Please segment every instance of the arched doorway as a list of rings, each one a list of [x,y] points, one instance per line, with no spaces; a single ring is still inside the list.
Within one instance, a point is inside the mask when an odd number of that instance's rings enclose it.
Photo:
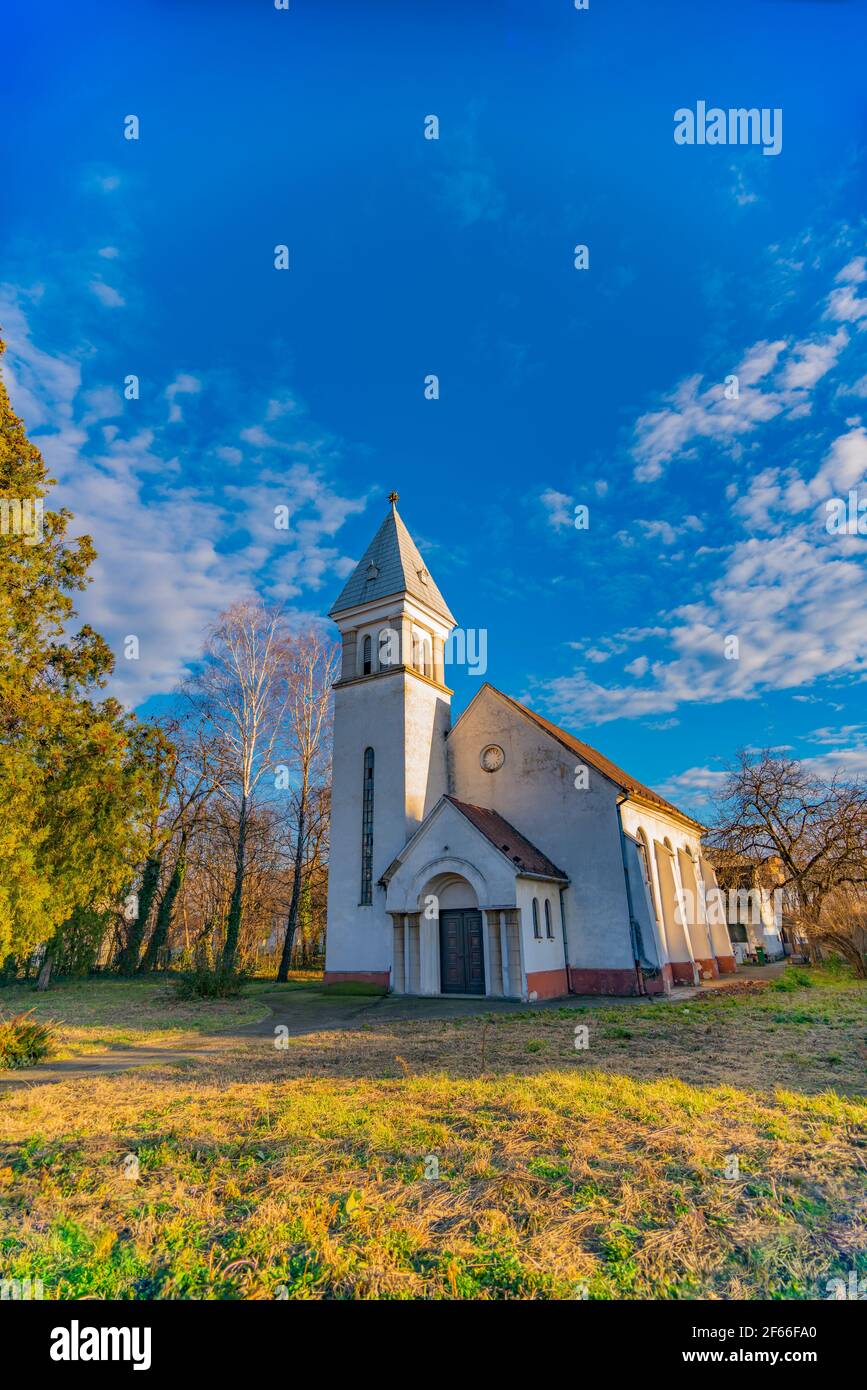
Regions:
[[[440,972],[440,992],[444,994],[486,994],[483,920],[476,894],[470,883],[459,874],[442,874],[428,885],[425,892],[435,898],[437,907]]]

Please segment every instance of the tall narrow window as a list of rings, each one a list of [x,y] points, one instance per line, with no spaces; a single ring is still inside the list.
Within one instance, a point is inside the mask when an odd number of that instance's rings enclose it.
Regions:
[[[656,898],[652,876],[648,838],[643,828],[639,828],[637,833],[641,861],[650,900],[657,920],[661,920],[660,913]]]
[[[554,939],[554,934],[551,913],[550,901],[547,897],[544,901],[546,935],[548,939]]]
[[[364,675],[370,674],[372,669],[372,644],[370,635],[364,636],[362,647],[362,671]]]
[[[541,930],[539,916],[538,899],[534,897],[532,901],[532,912],[533,932],[534,938],[541,939]]]
[[[372,902],[373,836],[374,785],[374,749],[368,748],[364,751],[363,774],[362,837],[361,872],[361,885],[360,904],[369,906]]]

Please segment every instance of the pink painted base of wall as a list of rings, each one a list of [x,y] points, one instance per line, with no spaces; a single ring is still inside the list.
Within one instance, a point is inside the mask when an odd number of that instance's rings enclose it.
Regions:
[[[716,958],[702,959],[697,958],[695,962],[699,972],[699,977],[704,980],[719,977],[719,971]]]
[[[570,967],[569,972],[571,990],[577,994],[636,995],[640,993],[635,969],[586,969]]]
[[[652,977],[648,976],[644,977],[645,990],[648,996],[662,995],[670,993],[672,986],[672,976],[670,964],[664,964],[659,974]]]
[[[719,971],[720,974],[735,973],[736,969],[736,959],[732,956],[717,956],[716,958]]]
[[[535,994],[538,999],[547,999],[565,996],[568,992],[567,972],[563,969],[546,971],[532,972],[527,973],[527,991],[529,995]]]
[[[328,985],[349,982],[357,982],[372,985],[387,991],[390,983],[390,972],[348,971],[330,971],[326,970],[324,974],[324,985]]]
[[[672,979],[674,984],[693,986],[695,983],[695,977],[694,968],[691,962],[671,962]]]

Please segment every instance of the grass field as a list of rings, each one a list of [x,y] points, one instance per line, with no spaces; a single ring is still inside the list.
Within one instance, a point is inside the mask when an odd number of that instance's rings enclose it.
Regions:
[[[270,1037],[224,1041],[203,1063],[4,1093],[0,1077],[0,1278],[42,1278],[46,1296],[245,1298],[825,1298],[827,1279],[867,1270],[867,990],[841,972],[824,971],[733,994],[707,992],[694,1002],[532,1012],[452,1021],[370,1022],[362,1029],[291,1037],[283,1050]],[[45,1006],[83,1041],[112,1034],[111,982],[101,1003],[61,990]],[[181,1021],[187,1031],[231,1025],[238,1000]],[[159,1013],[159,985],[135,982],[137,1009]],[[590,1047],[577,1052],[573,1028],[585,1023]],[[124,1156],[138,1159],[138,1181],[124,1177]],[[145,1027],[140,1012],[127,1027]]]
[[[55,1023],[58,1046],[55,1057],[66,1058],[109,1049],[121,1049],[140,1045],[181,1047],[201,1043],[202,1034],[260,1019],[269,1011],[255,1000],[266,982],[255,982],[242,997],[223,1001],[182,1001],[175,998],[169,983],[143,979],[127,980],[91,979],[62,984],[43,995],[28,986],[0,988],[0,1011],[6,1015],[29,1010],[38,1019]]]

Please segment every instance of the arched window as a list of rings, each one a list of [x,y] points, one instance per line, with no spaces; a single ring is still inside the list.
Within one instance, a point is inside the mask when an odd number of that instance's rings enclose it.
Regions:
[[[372,643],[370,635],[364,636],[362,647],[362,673],[366,675],[370,674],[372,670]]]
[[[547,897],[544,901],[545,920],[546,934],[547,938],[553,940],[554,934],[551,913],[550,901]]]
[[[428,637],[424,637],[421,644],[422,658],[422,664],[420,668],[426,677],[432,678],[433,674],[431,641]]]
[[[361,865],[361,885],[360,904],[369,906],[372,902],[373,842],[374,778],[374,750],[368,747],[364,752],[363,769],[362,834]]]
[[[532,910],[533,932],[534,938],[541,939],[541,930],[539,916],[539,910],[538,899],[534,897],[532,901]]]
[[[415,632],[413,632],[412,639],[412,666],[417,671],[422,671],[422,644],[420,636]]]
[[[649,843],[647,835],[643,828],[639,828],[637,834],[641,860],[648,890],[648,894],[657,920],[661,920],[660,914],[653,882]]]

